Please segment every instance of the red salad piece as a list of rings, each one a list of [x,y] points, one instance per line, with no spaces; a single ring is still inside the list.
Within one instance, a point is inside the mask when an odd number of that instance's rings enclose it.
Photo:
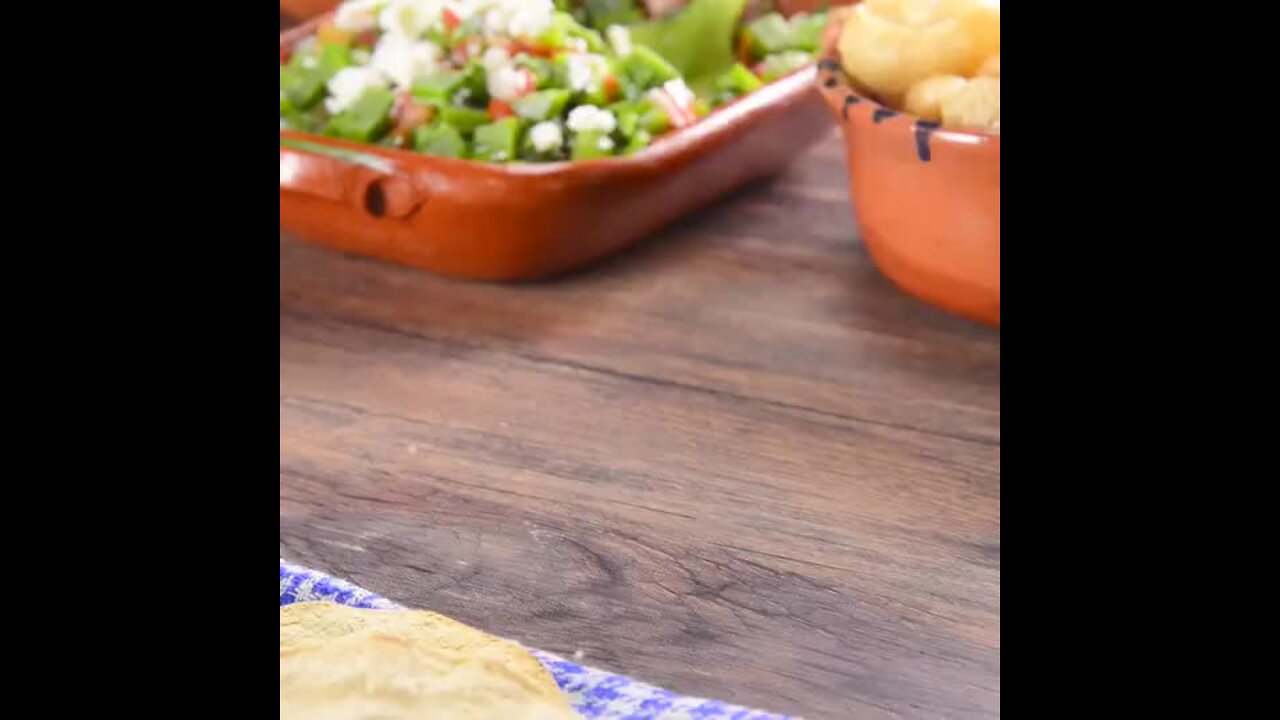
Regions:
[[[506,102],[495,98],[490,100],[488,111],[491,118],[495,121],[508,117],[513,117],[515,112],[512,106]]]
[[[443,22],[445,27],[448,32],[452,33],[455,29],[461,25],[461,19],[450,9],[446,7],[443,11]]]
[[[390,135],[403,145],[417,128],[430,122],[434,117],[436,112],[434,107],[416,102],[409,90],[401,90],[396,93],[395,103],[391,112],[393,127]]]
[[[452,52],[452,58],[455,64],[459,66],[465,65],[469,60],[475,57],[480,57],[484,51],[484,46],[480,38],[476,37],[470,38],[457,42]]]
[[[696,98],[681,78],[667,82],[660,88],[653,91],[651,96],[654,102],[666,113],[673,128],[684,128],[696,122],[697,116],[694,106]]]

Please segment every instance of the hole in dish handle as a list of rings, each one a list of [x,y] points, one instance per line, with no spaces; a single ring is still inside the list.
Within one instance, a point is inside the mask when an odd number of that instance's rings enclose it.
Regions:
[[[426,200],[426,195],[418,189],[410,177],[399,175],[370,174],[364,182],[359,184],[359,190],[353,198],[361,211],[374,218],[402,219],[415,213]]]
[[[350,153],[320,146],[303,148],[282,147],[280,157],[280,190],[352,207],[358,212],[374,218],[403,219],[415,213],[427,199],[427,194],[419,185],[413,175],[401,172],[392,165],[385,167],[369,167],[367,161],[361,166],[346,156]]]
[[[365,191],[364,204],[366,212],[375,217],[383,217],[386,213],[386,199],[385,192],[382,188],[382,183],[376,180],[368,184]]]

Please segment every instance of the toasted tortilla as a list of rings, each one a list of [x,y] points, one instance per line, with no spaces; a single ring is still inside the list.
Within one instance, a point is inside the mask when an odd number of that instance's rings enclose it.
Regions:
[[[363,610],[327,603],[301,603],[280,607],[280,688],[281,720],[421,720],[453,718],[460,720],[577,720],[577,716],[549,674],[536,659],[516,643],[494,637],[440,615],[424,611]]]

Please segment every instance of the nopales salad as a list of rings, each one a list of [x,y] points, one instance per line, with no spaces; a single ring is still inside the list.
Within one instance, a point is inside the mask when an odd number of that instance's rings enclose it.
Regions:
[[[690,0],[663,17],[653,17],[635,0],[346,0],[316,33],[297,44],[280,68],[280,128],[443,156],[493,162],[544,162],[632,155],[668,133],[693,124],[709,112],[813,61],[825,20],[822,14],[794,16],[789,20],[774,12],[743,22],[744,0]]]

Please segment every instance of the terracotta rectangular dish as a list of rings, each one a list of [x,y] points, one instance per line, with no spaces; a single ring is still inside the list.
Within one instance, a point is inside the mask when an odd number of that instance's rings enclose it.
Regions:
[[[571,270],[623,249],[686,214],[751,181],[779,173],[800,153],[827,134],[834,124],[814,86],[815,69],[811,66],[774,82],[629,157],[541,164],[504,165],[437,157],[288,131],[280,131],[280,226],[310,240],[352,254],[373,257],[450,276],[488,280],[531,280]],[[296,42],[315,31],[329,13],[280,34],[281,63]]]
[[[340,4],[341,0],[280,0],[280,10],[282,15],[286,15],[296,20],[304,20],[331,10]]]

